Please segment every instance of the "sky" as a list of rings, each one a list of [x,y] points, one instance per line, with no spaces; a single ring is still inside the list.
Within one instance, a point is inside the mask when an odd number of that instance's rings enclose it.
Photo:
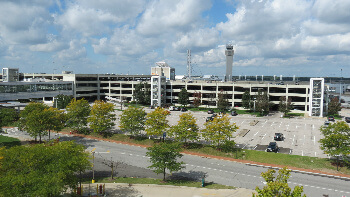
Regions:
[[[0,68],[19,68],[22,73],[60,73],[64,70],[80,74],[106,73],[123,74],[142,74],[149,75],[156,62],[164,61],[176,69],[176,75],[185,75],[187,68],[187,50],[191,50],[192,75],[225,75],[226,69],[225,44],[232,44],[234,49],[233,66],[233,75],[295,76],[324,77],[350,77],[350,0],[344,0],[0,0]]]

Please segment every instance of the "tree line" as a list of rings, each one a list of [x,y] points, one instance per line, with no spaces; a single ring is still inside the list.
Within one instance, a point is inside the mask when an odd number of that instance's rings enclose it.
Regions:
[[[234,123],[230,124],[230,119],[226,113],[221,116],[217,116],[211,121],[206,122],[204,125],[204,129],[200,130],[196,122],[196,118],[190,113],[182,113],[179,117],[180,119],[176,125],[170,126],[167,118],[170,114],[170,112],[163,108],[157,108],[153,111],[147,114],[146,113],[143,108],[138,108],[130,106],[129,108],[123,111],[120,117],[120,124],[119,126],[121,130],[135,136],[140,135],[143,130],[147,136],[163,136],[165,132],[168,137],[170,137],[179,142],[198,141],[202,138],[214,145],[219,146],[226,143],[232,139],[234,132],[238,131],[238,126]]]
[[[114,110],[114,105],[100,100],[95,101],[91,107],[86,99],[75,100],[77,99],[72,99],[70,103],[66,107],[66,113],[62,110],[52,107],[50,107],[45,104],[31,102],[20,112],[18,125],[21,130],[24,130],[37,140],[38,136],[40,143],[42,136],[49,135],[49,140],[51,131],[61,131],[64,127],[69,127],[76,131],[83,133],[89,132],[87,125],[95,132],[102,135],[109,135],[106,132],[114,126],[115,115],[112,113]]]

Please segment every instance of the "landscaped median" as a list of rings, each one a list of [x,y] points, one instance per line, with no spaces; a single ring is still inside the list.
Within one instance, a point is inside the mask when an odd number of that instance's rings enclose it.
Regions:
[[[304,156],[275,153],[272,154],[261,151],[236,149],[236,151],[227,153],[219,151],[212,146],[192,143],[185,146],[184,147],[183,153],[197,156],[227,160],[243,163],[250,164],[281,168],[285,166],[292,170],[304,172],[304,171],[327,175],[346,177],[350,177],[350,170],[348,166],[341,166],[337,172],[336,162],[327,158],[321,158]],[[133,145],[147,148],[154,145],[152,144],[159,142],[159,139],[150,139],[143,137],[134,137],[130,138],[129,136],[122,134],[115,134],[112,136],[107,138],[94,134],[89,135],[73,134],[73,135],[92,139],[101,140],[129,145]],[[70,132],[61,132],[68,135]]]

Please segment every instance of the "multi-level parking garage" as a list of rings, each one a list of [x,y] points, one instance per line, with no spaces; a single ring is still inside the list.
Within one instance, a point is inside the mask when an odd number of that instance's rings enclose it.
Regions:
[[[185,88],[190,94],[190,100],[194,100],[194,93],[201,93],[202,97],[201,98],[202,107],[216,107],[217,95],[222,92],[228,100],[230,106],[240,108],[242,107],[242,96],[246,90],[248,91],[252,97],[256,96],[259,90],[265,92],[267,91],[271,103],[275,104],[275,107],[278,106],[280,97],[284,96],[291,99],[294,106],[295,111],[302,112],[308,112],[308,97],[310,86],[307,82],[296,85],[293,83],[287,83],[283,85],[279,85],[269,82],[250,82],[245,81],[231,82],[219,82],[197,81],[168,81],[166,84],[166,103],[177,103],[178,95],[182,88]]]
[[[323,116],[323,111],[319,108],[325,108],[326,96],[318,98],[312,98],[313,93],[319,89],[313,88],[313,92],[310,91],[312,87],[310,81],[298,82],[296,85],[295,81],[284,82],[283,85],[277,81],[228,81],[228,82],[204,80],[177,80],[166,78],[168,80],[162,80],[162,84],[158,93],[158,97],[163,99],[156,105],[171,104],[176,105],[178,102],[178,93],[184,88],[190,93],[190,102],[194,101],[194,93],[201,93],[201,107],[215,108],[217,104],[218,94],[223,93],[228,101],[230,106],[238,109],[242,109],[242,96],[247,90],[253,98],[260,90],[266,92],[269,96],[270,101],[273,105],[272,108],[277,111],[280,97],[284,97],[291,98],[293,105],[293,111],[297,113],[307,113],[314,110],[314,113],[308,113],[312,116]],[[151,80],[156,77],[161,78],[165,78],[157,75],[127,75],[105,74],[74,74],[70,73],[60,74],[49,74],[19,73],[19,82],[15,82],[19,86],[22,84],[28,84],[34,81],[40,81],[40,84],[45,84],[65,82],[72,83],[70,96],[71,94],[76,98],[84,98],[91,101],[98,99],[105,99],[107,96],[130,101],[134,100],[133,96],[136,85],[143,83],[144,87],[154,89],[151,85]],[[323,95],[327,93],[327,88],[322,88],[318,95]],[[14,94],[12,99],[7,96],[5,100],[17,100]],[[1,85],[4,86],[8,83],[14,82],[2,82]],[[54,97],[51,93],[46,95]],[[318,106],[312,106],[315,102]],[[323,81],[320,77],[318,81]]]

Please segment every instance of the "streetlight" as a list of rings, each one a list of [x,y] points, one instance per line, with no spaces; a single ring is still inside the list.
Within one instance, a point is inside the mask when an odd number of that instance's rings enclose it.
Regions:
[[[254,114],[256,112],[255,108],[256,98],[254,98]]]
[[[341,73],[340,86],[340,90],[339,103],[341,103],[342,87],[342,70],[341,68]]]
[[[92,167],[93,176],[92,183],[95,183],[94,174],[94,158],[95,160],[94,154],[96,149],[95,147],[92,151],[93,163],[92,165],[93,169]]]
[[[91,153],[92,151],[93,163],[92,165],[93,169],[92,167],[93,176],[92,183],[95,183],[94,174],[94,161],[95,159],[94,154],[97,153],[99,154],[104,153],[110,153],[110,151],[108,150],[105,152],[95,152],[96,148],[92,149]]]

